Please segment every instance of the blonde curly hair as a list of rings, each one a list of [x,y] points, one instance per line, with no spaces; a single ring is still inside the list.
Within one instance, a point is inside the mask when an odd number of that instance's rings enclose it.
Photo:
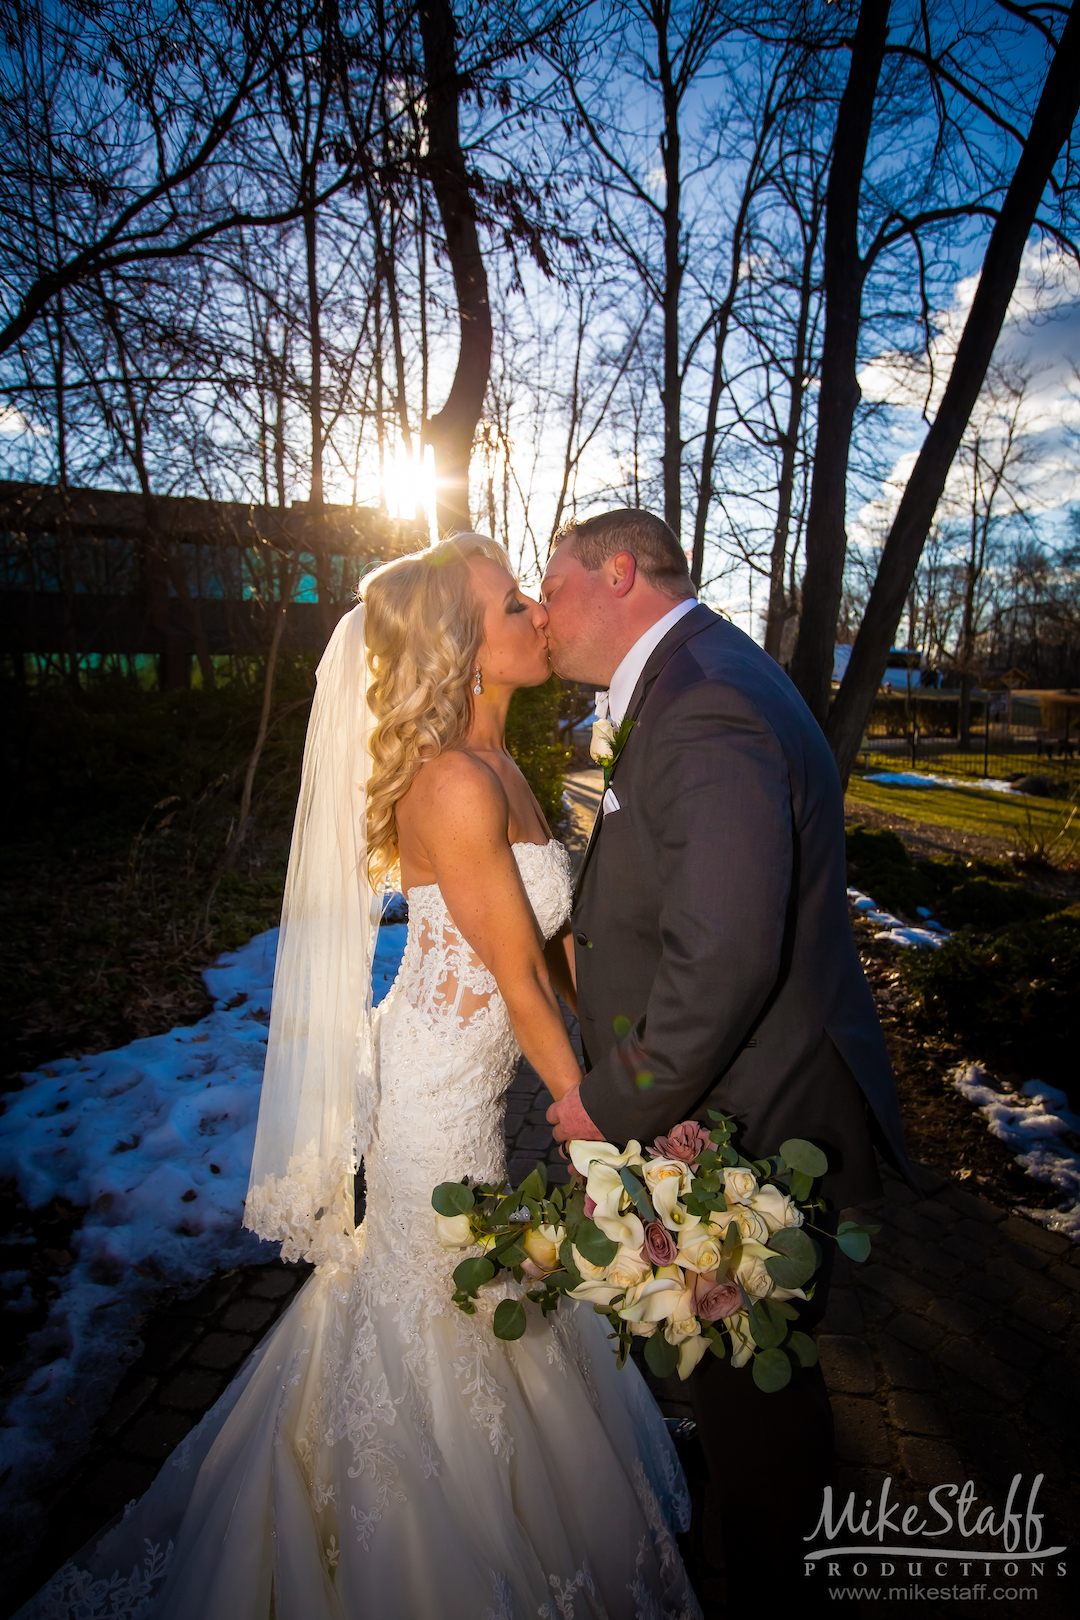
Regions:
[[[422,763],[459,744],[467,733],[472,719],[471,677],[483,638],[483,609],[472,590],[468,559],[482,555],[514,575],[504,548],[489,537],[469,532],[455,535],[420,552],[392,560],[364,578],[359,592],[364,605],[368,665],[373,678],[367,693],[375,723],[370,736],[372,763],[367,792],[367,870],[372,887],[384,885],[397,868],[399,856],[396,804],[408,790]]]

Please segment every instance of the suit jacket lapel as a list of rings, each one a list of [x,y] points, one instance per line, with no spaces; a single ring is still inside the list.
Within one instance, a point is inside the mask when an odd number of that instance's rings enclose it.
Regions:
[[[699,604],[676,623],[652,651],[632,694],[627,711],[628,718],[636,719],[651,685],[673,653],[693,635],[704,629],[720,617],[703,604]],[[597,841],[604,817],[603,801],[594,820],[582,865],[574,889],[574,904],[580,894],[586,870]],[[619,765],[617,760],[610,781]],[[628,737],[625,747],[629,746],[632,738]]]

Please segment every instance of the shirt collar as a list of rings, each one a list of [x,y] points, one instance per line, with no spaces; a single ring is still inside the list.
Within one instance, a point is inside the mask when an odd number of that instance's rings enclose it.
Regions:
[[[697,605],[697,597],[688,597],[678,603],[638,638],[618,666],[612,678],[608,694],[608,714],[616,726],[623,720],[639,678],[652,652],[672,627]]]

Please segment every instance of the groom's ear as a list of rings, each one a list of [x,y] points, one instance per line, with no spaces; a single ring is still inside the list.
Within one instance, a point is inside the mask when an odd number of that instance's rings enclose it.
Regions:
[[[615,597],[624,598],[633,587],[636,575],[636,560],[631,553],[623,551],[614,553],[608,560],[605,570],[610,577]]]

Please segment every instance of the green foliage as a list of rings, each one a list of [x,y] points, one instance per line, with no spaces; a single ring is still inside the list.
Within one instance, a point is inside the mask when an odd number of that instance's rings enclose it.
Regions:
[[[678,1348],[667,1341],[662,1331],[658,1331],[645,1340],[644,1354],[646,1363],[657,1378],[667,1378],[673,1376],[678,1367],[679,1355]]]
[[[1000,928],[1010,924],[1044,918],[1058,908],[1052,899],[1024,888],[1016,881],[1001,881],[985,875],[966,875],[953,887],[944,892],[940,904],[940,916],[950,927],[957,928],[967,926],[988,930]]]
[[[513,1341],[523,1336],[526,1330],[527,1322],[525,1308],[520,1301],[512,1299],[504,1299],[497,1305],[493,1319],[493,1328],[494,1336],[505,1341]]]
[[[938,856],[913,862],[901,839],[893,831],[856,825],[847,830],[847,852],[851,880],[883,908],[899,913],[914,922],[919,921],[919,908],[923,906],[952,929],[970,926],[994,930],[1012,923],[1041,919],[1056,910],[1056,902],[1023,887],[1014,868],[1006,861],[971,860],[953,856]]]
[[[1080,988],[1080,907],[1074,906],[1038,921],[1015,923],[993,932],[962,929],[936,951],[901,953],[899,963],[904,982],[916,998],[921,1015],[985,1062],[1000,1062],[1065,1083],[1075,1076],[1076,1009]]]
[[[813,1244],[808,1235],[800,1227],[789,1227],[774,1233],[769,1240],[769,1247],[778,1252],[778,1257],[765,1261],[766,1269],[778,1287],[793,1289],[801,1287],[813,1275],[818,1263]]]
[[[916,919],[920,905],[931,909],[937,900],[933,886],[923,874],[914,868],[902,840],[890,829],[873,829],[857,824],[847,829],[847,855],[851,881],[874,899],[880,907]]]
[[[765,1392],[775,1392],[787,1385],[791,1376],[791,1362],[783,1350],[778,1348],[767,1348],[759,1351],[753,1358],[751,1363],[754,1381],[758,1388]]]
[[[785,1165],[790,1167],[813,1179],[824,1175],[828,1168],[828,1162],[824,1153],[814,1145],[802,1139],[790,1139],[781,1144],[780,1155]]]
[[[466,1213],[474,1207],[475,1199],[473,1191],[467,1184],[460,1182],[448,1182],[438,1185],[433,1191],[431,1201],[436,1213],[445,1217],[452,1217]]]
[[[558,722],[563,687],[558,677],[553,676],[541,686],[519,689],[512,699],[507,720],[506,735],[508,749],[527,780],[552,831],[557,834],[564,818],[563,795],[564,775],[571,753],[560,743],[558,732]]]

